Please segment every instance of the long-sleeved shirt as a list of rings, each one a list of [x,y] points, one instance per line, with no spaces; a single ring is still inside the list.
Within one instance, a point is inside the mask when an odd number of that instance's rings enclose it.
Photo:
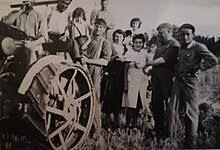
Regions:
[[[193,41],[185,47],[183,46],[182,45],[178,55],[178,62],[176,67],[176,71],[177,75],[183,76],[186,75],[194,75],[199,69],[204,70],[206,70],[216,65],[217,65],[218,61],[217,59],[212,52],[210,52],[204,44],[199,43],[195,41]]]

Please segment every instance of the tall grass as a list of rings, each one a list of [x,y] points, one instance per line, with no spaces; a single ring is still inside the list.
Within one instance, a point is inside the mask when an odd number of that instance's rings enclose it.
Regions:
[[[123,125],[125,125],[125,116],[123,112],[120,116],[120,123],[122,128],[113,131],[112,129],[106,130],[102,129],[101,136],[93,137],[88,136],[85,141],[78,149],[81,150],[158,150],[156,149],[165,150],[173,150],[183,148],[184,136],[185,136],[184,129],[185,129],[183,121],[185,120],[181,119],[178,125],[177,138],[174,142],[169,139],[157,141],[154,134],[152,130],[154,124],[151,112],[144,111],[140,111],[140,116],[138,122],[139,126],[138,129],[134,129],[130,130],[127,128],[123,128]],[[209,107],[208,111],[200,111],[200,125],[198,133],[197,144],[197,148],[220,148],[220,75],[219,66],[214,68],[207,71],[203,72],[199,78],[199,91],[200,103],[206,103]],[[9,135],[1,135],[0,142],[0,149],[15,149],[30,150],[39,149],[36,144],[35,144],[25,137],[21,136]]]

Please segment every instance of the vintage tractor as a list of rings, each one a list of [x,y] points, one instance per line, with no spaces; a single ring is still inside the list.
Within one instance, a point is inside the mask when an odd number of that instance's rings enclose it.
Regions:
[[[93,121],[94,105],[94,94],[93,85],[87,72],[80,66],[71,62],[66,61],[65,59],[55,55],[49,55],[43,57],[30,66],[26,66],[25,60],[25,48],[15,44],[29,37],[24,32],[0,22],[0,40],[1,44],[0,53],[0,129],[1,133],[7,132],[23,134],[34,139],[43,145],[46,149],[64,150],[77,148],[87,136],[90,130]]]

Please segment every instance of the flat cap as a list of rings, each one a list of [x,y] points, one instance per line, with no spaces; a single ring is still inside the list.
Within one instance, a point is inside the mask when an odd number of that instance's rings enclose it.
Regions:
[[[173,29],[173,26],[169,23],[162,23],[157,27],[157,31],[158,30],[162,28]]]

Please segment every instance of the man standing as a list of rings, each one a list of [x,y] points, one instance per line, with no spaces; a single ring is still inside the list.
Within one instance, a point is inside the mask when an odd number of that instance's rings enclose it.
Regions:
[[[95,93],[95,109],[94,125],[96,132],[98,135],[99,136],[101,132],[101,112],[100,95],[101,91],[100,87],[101,79],[101,74],[102,66],[107,66],[111,56],[111,46],[108,40],[107,40],[102,36],[105,31],[107,27],[107,26],[106,22],[102,19],[97,19],[95,23],[93,34],[92,39],[91,37],[91,42],[87,50],[87,52],[86,56],[82,56],[81,60],[82,64],[86,64],[88,65],[88,69],[91,76],[92,81],[93,81]]]
[[[29,39],[25,39],[23,45],[27,50],[27,64],[29,65],[36,61],[38,58],[42,53],[43,52],[42,43],[45,43],[48,37],[46,19],[40,16],[40,14],[36,12],[33,8],[35,1],[36,0],[25,0],[27,1],[23,1],[22,9],[13,11],[6,16],[2,18],[2,21],[7,24],[16,26],[19,29],[27,34],[27,36],[31,37],[33,37]]]
[[[167,133],[170,138],[175,138],[176,134],[178,118],[179,118],[179,112],[185,112],[185,130],[186,128],[185,137],[185,148],[195,148],[195,142],[197,134],[198,122],[198,105],[199,101],[198,92],[198,81],[197,76],[200,71],[206,70],[218,64],[217,58],[208,50],[206,46],[193,40],[194,35],[195,31],[195,27],[190,24],[184,24],[180,27],[181,35],[181,46],[178,57],[178,62],[176,68],[176,78],[173,87],[172,93],[171,95],[167,113],[167,128],[168,132]]]
[[[54,7],[48,10],[48,18],[47,16],[48,27],[49,43],[51,43],[52,44],[47,44],[46,43],[45,48],[47,51],[48,49],[51,54],[56,54],[56,52],[60,52],[60,51],[64,52],[67,48],[67,40],[69,37],[69,29],[71,18],[71,13],[66,11],[69,5],[72,1],[73,0],[58,0],[58,4]]]
[[[113,20],[111,12],[107,10],[108,2],[108,0],[101,0],[101,10],[95,11],[97,10],[93,10],[91,14],[90,21],[91,26],[93,26],[96,20],[97,19],[101,19],[101,18],[107,23],[106,30],[104,33],[104,37],[109,40],[112,41],[112,32],[113,34],[112,29],[116,28],[115,27],[115,23],[114,25]]]
[[[146,63],[146,67],[149,66],[153,66],[152,73],[152,101],[151,99],[153,115],[155,121],[155,125],[154,129],[156,133],[157,138],[159,139],[164,137],[165,135],[164,129],[165,123],[165,111],[167,107],[168,99],[171,93],[173,82],[174,72],[174,68],[175,64],[177,61],[177,56],[180,45],[179,44],[172,36],[173,32],[172,31],[172,25],[168,23],[162,23],[157,27],[158,35],[157,35],[160,41],[160,43],[155,51],[155,54],[153,60]]]

